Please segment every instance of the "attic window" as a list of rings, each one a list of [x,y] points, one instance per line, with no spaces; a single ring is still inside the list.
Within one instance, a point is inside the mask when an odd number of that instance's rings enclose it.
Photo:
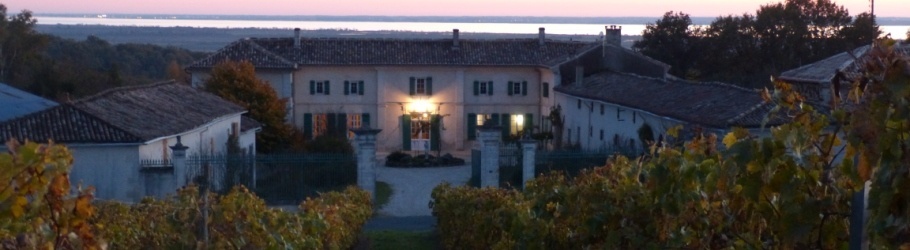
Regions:
[[[617,121],[625,121],[622,117],[622,112],[626,111],[623,109],[617,108],[617,113],[616,118],[617,116]]]

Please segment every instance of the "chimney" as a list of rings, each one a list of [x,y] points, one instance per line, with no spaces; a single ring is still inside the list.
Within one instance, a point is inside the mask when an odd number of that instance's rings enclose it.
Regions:
[[[300,49],[300,39],[301,41],[300,33],[301,29],[299,28],[295,28],[294,31],[295,36],[294,41],[294,48]]]
[[[583,83],[584,73],[584,67],[580,65],[577,65],[575,68],[575,78],[576,82],[580,87]]]
[[[621,47],[622,40],[621,31],[621,26],[611,25],[609,26],[605,26],[606,30],[604,42],[604,45],[609,45],[607,44],[613,45],[619,47]]]
[[[453,45],[452,49],[454,50],[458,50],[459,48],[460,43],[459,38],[459,29],[453,29]]]
[[[545,28],[543,27],[539,27],[539,33],[538,42],[541,47],[545,46]]]

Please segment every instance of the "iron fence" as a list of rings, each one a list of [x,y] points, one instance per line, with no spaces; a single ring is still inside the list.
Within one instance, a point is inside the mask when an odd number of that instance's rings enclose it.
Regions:
[[[223,192],[229,191],[234,185],[245,185],[270,204],[297,204],[308,197],[316,196],[321,192],[340,190],[349,185],[356,185],[356,158],[350,154],[289,154],[285,155],[230,156],[220,155],[199,155],[186,157],[187,177],[195,183],[202,185],[210,183],[212,191]],[[210,178],[205,178],[207,172]]]

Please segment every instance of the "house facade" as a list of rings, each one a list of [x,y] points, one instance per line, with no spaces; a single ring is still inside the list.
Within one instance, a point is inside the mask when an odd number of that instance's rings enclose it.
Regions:
[[[255,134],[259,128],[258,122],[240,116],[246,112],[243,108],[216,96],[175,82],[163,82],[149,85],[125,87],[108,90],[97,95],[0,123],[0,139],[7,140],[12,139],[63,144],[70,148],[74,158],[71,179],[74,185],[94,186],[98,199],[111,199],[125,201],[137,201],[145,196],[154,195],[159,196],[171,192],[187,182],[174,179],[173,166],[168,163],[174,152],[169,148],[179,142],[188,147],[186,155],[203,155],[220,154],[226,151],[228,135],[238,134],[240,146],[250,153],[255,152]]]
[[[556,99],[564,120],[563,134],[561,140],[571,145],[588,150],[619,149],[641,150],[649,143],[666,141],[668,129],[678,126],[682,128],[681,134],[706,133],[724,134],[733,126],[746,128],[759,135],[768,132],[762,129],[762,124],[770,126],[782,123],[783,119],[779,117],[770,119],[765,123],[765,116],[772,107],[762,101],[758,91],[722,83],[710,82],[695,82],[666,77],[651,77],[607,70],[584,78],[579,82],[561,85],[555,89],[558,94]]]
[[[379,150],[389,151],[402,150],[464,150],[471,147],[475,128],[486,122],[492,122],[503,127],[503,135],[516,137],[519,133],[539,131],[553,102],[552,89],[565,79],[575,78],[571,69],[566,76],[560,73],[579,64],[601,65],[602,44],[548,40],[542,28],[537,39],[480,40],[460,39],[458,31],[454,29],[452,39],[376,39],[310,38],[300,37],[299,32],[294,38],[245,39],[232,43],[215,54],[188,67],[195,85],[202,85],[214,65],[225,60],[249,61],[256,67],[259,78],[269,82],[289,104],[288,122],[298,127],[310,138],[326,134],[344,134],[348,129],[366,126],[381,129]]]

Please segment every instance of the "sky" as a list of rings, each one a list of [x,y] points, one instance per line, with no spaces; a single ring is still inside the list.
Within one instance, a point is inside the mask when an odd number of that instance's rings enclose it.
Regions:
[[[775,0],[654,0],[650,1],[634,0],[154,0],[74,0],[70,1],[52,0],[0,0],[2,4],[6,5],[9,13],[17,13],[26,8],[39,15],[43,13],[116,14],[196,14],[227,15],[347,15],[392,16],[567,16],[571,17],[628,16],[658,17],[669,11],[681,11],[691,16],[712,17],[731,14],[754,13],[761,5],[779,2]],[[880,17],[910,17],[910,0],[877,0],[876,5],[876,15]],[[853,16],[869,9],[870,0],[842,0],[835,2],[846,7]]]

